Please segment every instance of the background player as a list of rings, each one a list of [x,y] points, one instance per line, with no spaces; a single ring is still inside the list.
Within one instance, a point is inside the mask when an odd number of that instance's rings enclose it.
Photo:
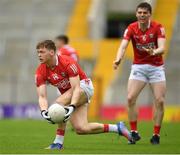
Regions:
[[[130,40],[132,41],[134,53],[134,59],[128,83],[128,94],[127,98],[128,102],[128,113],[129,119],[132,135],[136,141],[141,138],[137,130],[137,112],[135,107],[137,98],[144,87],[145,87],[146,83],[150,83],[150,87],[152,90],[154,98],[154,104],[155,108],[154,115],[154,132],[152,137],[149,141],[153,144],[159,144],[160,140],[160,130],[163,118],[164,112],[164,107],[166,87],[166,82],[164,68],[164,64],[162,56],[164,52],[165,48],[165,31],[161,24],[150,20],[152,9],[150,4],[143,2],[138,5],[136,9],[137,22],[130,24],[124,33],[124,37],[122,41],[118,51],[117,56],[113,64],[114,69],[117,69],[118,65],[120,64]]]
[[[75,49],[69,45],[69,40],[68,36],[64,35],[60,35],[56,37],[55,41],[56,47],[58,51],[58,54],[63,55],[69,56],[74,59],[74,60],[78,62],[79,60],[78,52],[75,50],[77,49]]]
[[[76,61],[79,62],[79,58],[78,53],[76,50],[77,49],[75,49],[69,45],[69,40],[68,36],[64,35],[58,35],[55,39],[55,43],[57,51],[57,54],[61,55],[65,55],[70,57]],[[59,90],[57,88],[57,94],[59,95],[61,94]]]
[[[45,119],[49,122],[52,123],[50,116],[48,114],[48,104],[46,88],[46,84],[48,83],[58,88],[62,95],[56,99],[57,103],[65,105],[69,105],[66,108],[67,112],[65,116],[64,122],[70,119],[71,123],[77,134],[94,134],[108,132],[114,132],[124,136],[131,142],[132,138],[130,133],[127,129],[123,122],[120,122],[116,124],[89,123],[87,119],[88,103],[90,99],[93,94],[93,86],[91,80],[86,75],[80,67],[74,60],[69,57],[62,55],[56,55],[56,48],[54,42],[50,40],[46,40],[37,44],[37,47],[36,47],[39,59],[41,63],[38,67],[36,71],[36,81],[37,91],[39,99],[39,104],[42,116]],[[47,149],[62,149],[63,145],[66,123],[61,123],[58,127],[54,141]],[[72,115],[71,120],[70,118],[71,114]]]

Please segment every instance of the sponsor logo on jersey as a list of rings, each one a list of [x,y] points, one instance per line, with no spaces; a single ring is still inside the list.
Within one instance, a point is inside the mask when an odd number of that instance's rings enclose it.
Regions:
[[[143,47],[144,48],[149,48],[147,49],[152,48],[154,49],[156,47],[154,42],[150,42],[152,43],[144,44],[136,44],[136,48],[140,51],[144,51]]]
[[[64,79],[62,80],[56,84],[54,85],[57,87],[63,89],[65,89],[69,87],[69,83],[70,83],[68,79]]]

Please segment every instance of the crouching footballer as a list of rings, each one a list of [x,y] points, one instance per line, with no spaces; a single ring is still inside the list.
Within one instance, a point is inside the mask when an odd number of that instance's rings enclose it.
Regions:
[[[89,102],[93,94],[93,85],[91,81],[80,67],[74,60],[67,56],[59,55],[56,54],[56,48],[54,42],[50,40],[46,40],[37,44],[36,48],[39,60],[40,60],[40,64],[37,69],[35,75],[38,98],[39,98],[39,105],[41,112],[42,117],[49,122],[53,124],[53,122],[48,114],[48,104],[46,87],[47,83],[48,83],[58,88],[61,94],[55,101],[57,103],[65,106],[66,112],[63,122],[58,125],[54,141],[46,149],[62,149],[63,145],[66,127],[66,122],[69,120],[72,126],[77,134],[96,134],[100,133],[113,132],[125,137],[129,143],[134,143],[130,133],[123,122],[119,122],[116,124],[103,124],[94,122],[90,124],[87,119],[87,114]]]

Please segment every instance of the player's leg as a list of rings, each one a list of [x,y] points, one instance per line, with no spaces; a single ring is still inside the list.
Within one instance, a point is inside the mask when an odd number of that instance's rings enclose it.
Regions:
[[[138,133],[137,126],[137,117],[138,115],[136,107],[136,101],[138,96],[143,88],[145,87],[146,83],[142,81],[136,80],[131,80],[131,78],[128,82],[128,94],[127,98],[128,104],[128,114],[129,120],[131,131],[133,137],[136,141],[141,139],[140,138],[140,137]]]
[[[56,135],[53,142],[47,149],[62,149],[64,141],[65,131],[66,127],[66,123],[62,123],[58,124],[58,127],[56,131]],[[56,99],[56,103],[58,103],[62,105],[66,105],[70,104],[70,103],[72,96],[72,91],[70,88],[69,90],[65,92],[65,93],[61,95]]]
[[[127,95],[128,106],[129,120],[132,121],[136,121],[137,119],[136,101],[138,96],[143,88],[145,87],[146,83],[142,81],[136,80],[131,80],[131,78],[128,82],[128,97]]]
[[[154,129],[153,136],[151,140],[151,143],[154,144],[159,144],[160,136],[160,131],[163,118],[164,114],[164,105],[165,99],[166,87],[166,83],[165,81],[161,81],[163,82],[151,83],[151,86],[155,100],[154,103]]]
[[[73,116],[71,120],[72,124],[75,128],[78,134],[89,134],[107,132],[118,132],[119,134],[124,136],[130,139],[132,138],[123,122],[121,122],[117,124],[110,124],[92,123],[88,123],[87,116],[88,106],[87,106],[89,101],[93,94],[94,90],[92,83],[90,79],[85,79],[87,80],[83,80],[80,82],[81,92],[79,103],[80,101],[81,105],[73,114]]]
[[[58,128],[56,130],[56,135],[52,144],[51,144],[45,149],[62,149],[63,148],[64,140],[66,125],[66,123],[60,123],[62,124],[58,124]]]
[[[80,96],[81,96],[79,101],[78,104],[80,105],[85,103],[88,102],[89,99],[93,93],[93,87],[91,81],[82,80],[81,82],[80,80],[80,86],[82,87],[80,92]],[[57,149],[59,148],[59,144],[62,145],[63,145],[65,132],[66,124],[67,123],[62,123],[60,124],[59,124],[56,132],[56,136],[53,143],[47,148],[52,148]],[[58,103],[64,105],[69,105],[71,101],[72,95],[73,94],[72,89],[69,89],[69,90],[65,92],[65,93],[61,95],[56,99],[56,103]],[[85,92],[86,90],[86,94]],[[88,98],[87,96],[88,94]]]
[[[135,140],[140,140],[140,135],[138,134],[137,127],[137,116],[136,101],[141,91],[145,86],[147,82],[146,71],[147,66],[145,65],[132,65],[131,70],[130,76],[129,79],[127,88],[128,92],[127,98],[128,108],[128,114],[130,126],[132,135]]]
[[[166,86],[166,79],[165,75],[164,68],[163,66],[155,67],[157,66],[150,66],[149,69],[149,80],[150,84],[154,97],[155,101],[154,99],[154,133],[150,141],[153,144],[159,144],[160,142],[160,130],[164,114],[164,104],[165,100]]]
[[[93,94],[94,89],[92,83],[90,79],[85,79],[87,80],[82,80],[80,83],[81,90],[80,93],[80,98],[79,102],[81,106],[77,107],[76,111],[73,114],[71,120],[72,124],[76,130],[77,133],[80,134],[90,134],[94,133],[111,132],[118,132],[119,130],[119,134],[122,128],[124,129],[127,127],[123,126],[123,123],[119,123],[118,125],[111,125],[113,124],[107,125],[99,123],[88,123],[87,116],[88,107],[88,103]],[[124,132],[128,130],[122,130],[125,131],[121,134],[125,133],[127,137],[128,136],[127,132]]]
[[[72,125],[74,128],[77,134],[95,134],[109,132],[114,132],[124,136],[129,140],[133,140],[132,139],[130,132],[127,129],[123,122],[121,122],[117,124],[104,124],[95,122],[89,123],[87,119],[88,103],[86,104],[84,104],[77,108],[75,112],[73,113],[70,122],[71,120]]]

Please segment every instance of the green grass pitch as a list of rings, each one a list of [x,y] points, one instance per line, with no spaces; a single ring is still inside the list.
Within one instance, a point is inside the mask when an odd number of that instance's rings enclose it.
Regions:
[[[91,135],[78,135],[70,129],[72,128],[70,126],[66,133],[64,149],[60,151],[58,150],[45,150],[44,148],[46,147],[53,141],[56,128],[56,126],[48,124],[46,121],[24,120],[10,120],[0,120],[0,154],[12,154],[53,154],[57,153],[66,154],[66,153],[71,154],[71,153],[76,154],[137,154],[141,153],[146,154],[167,154],[180,153],[180,123],[164,123],[161,132],[161,144],[154,146],[150,144],[149,140],[152,134],[152,130],[153,124],[150,122],[143,122],[138,125],[139,129],[142,139],[135,145],[128,145],[126,139],[118,136],[114,133],[110,133]]]

